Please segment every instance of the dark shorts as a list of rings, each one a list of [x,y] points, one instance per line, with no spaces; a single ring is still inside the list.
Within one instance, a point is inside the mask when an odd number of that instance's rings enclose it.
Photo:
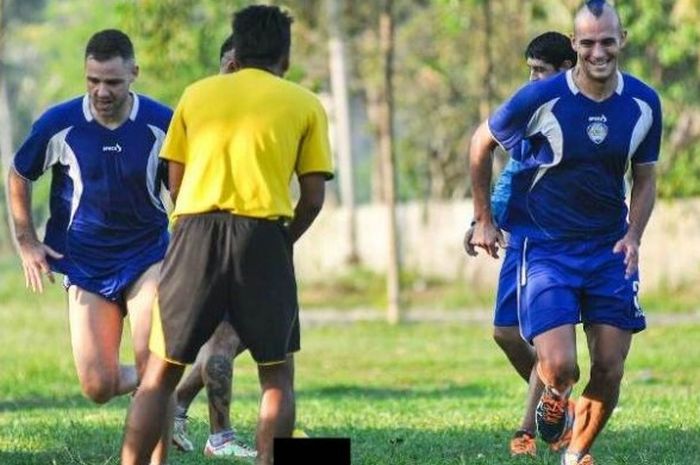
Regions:
[[[638,302],[639,277],[638,272],[626,279],[625,274],[624,254],[613,253],[614,241],[554,241],[536,242],[528,241],[523,244],[519,261],[520,299],[519,316],[521,333],[526,340],[531,341],[536,336],[559,326],[581,322],[585,325],[604,324],[633,332],[642,331],[646,326],[645,316]]]
[[[154,311],[154,323],[151,338],[151,350],[168,361],[184,364],[193,363],[200,348],[210,337],[220,322],[226,319],[230,322],[257,363],[268,364],[283,362],[288,354],[299,350],[300,346],[297,294],[290,242],[287,230],[282,222],[237,216],[226,212],[213,212],[202,214],[183,216],[178,219],[162,268],[158,302]]]

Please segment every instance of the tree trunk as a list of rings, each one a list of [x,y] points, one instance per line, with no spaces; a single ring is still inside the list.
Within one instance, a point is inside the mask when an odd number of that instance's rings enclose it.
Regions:
[[[489,0],[482,0],[483,25],[484,45],[484,52],[482,55],[483,62],[482,69],[482,82],[484,82],[484,86],[479,105],[480,120],[483,121],[487,119],[491,111],[491,105],[493,101],[494,95],[493,85],[492,81],[494,69],[493,62],[493,54],[491,49],[493,40],[493,30],[492,7]]]
[[[383,81],[379,120],[379,135],[380,155],[382,162],[384,197],[386,207],[388,244],[387,245],[387,288],[388,308],[387,319],[390,324],[397,324],[401,320],[400,305],[400,266],[396,212],[396,176],[393,134],[393,65],[394,43],[393,0],[385,0],[380,18],[380,46],[383,62]]]
[[[13,149],[11,121],[8,98],[4,58],[5,60],[5,45],[7,25],[7,0],[0,0],[0,166],[0,174],[2,178],[0,182],[1,189],[0,196],[1,221],[0,228],[0,250],[8,250],[12,242],[10,238],[12,234],[9,223],[7,204],[7,191],[6,182],[12,158],[12,147]]]
[[[352,153],[352,141],[350,119],[349,98],[345,46],[345,39],[340,19],[339,6],[340,0],[327,0],[327,8],[329,35],[329,62],[334,114],[336,133],[336,151],[338,162],[338,168],[341,202],[347,214],[347,220],[349,252],[346,260],[348,264],[357,264],[359,260],[357,245],[353,160]]]

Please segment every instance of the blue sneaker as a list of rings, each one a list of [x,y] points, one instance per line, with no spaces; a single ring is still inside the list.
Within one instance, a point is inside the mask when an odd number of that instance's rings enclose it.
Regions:
[[[555,395],[549,388],[546,388],[536,408],[536,420],[537,432],[544,441],[551,444],[560,441],[564,436],[570,432],[573,425],[574,417],[573,403],[570,403],[567,397]]]

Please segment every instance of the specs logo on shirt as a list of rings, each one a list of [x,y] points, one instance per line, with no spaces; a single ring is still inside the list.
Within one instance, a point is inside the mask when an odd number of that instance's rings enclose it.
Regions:
[[[592,116],[588,118],[589,124],[586,129],[588,136],[592,142],[598,145],[604,141],[607,136],[608,132],[608,126],[606,125],[607,119],[605,115],[601,115],[599,116]]]
[[[120,153],[122,152],[122,148],[117,142],[116,144],[111,146],[107,145],[102,147],[103,152],[107,152]]]

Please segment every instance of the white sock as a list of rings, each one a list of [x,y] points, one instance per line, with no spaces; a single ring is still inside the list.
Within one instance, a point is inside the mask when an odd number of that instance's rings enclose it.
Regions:
[[[212,446],[217,447],[229,440],[234,439],[235,435],[234,431],[229,429],[230,430],[226,430],[216,433],[210,434],[209,441]]]
[[[187,408],[181,407],[180,405],[176,405],[175,410],[175,417],[184,418],[188,417],[187,416]]]

